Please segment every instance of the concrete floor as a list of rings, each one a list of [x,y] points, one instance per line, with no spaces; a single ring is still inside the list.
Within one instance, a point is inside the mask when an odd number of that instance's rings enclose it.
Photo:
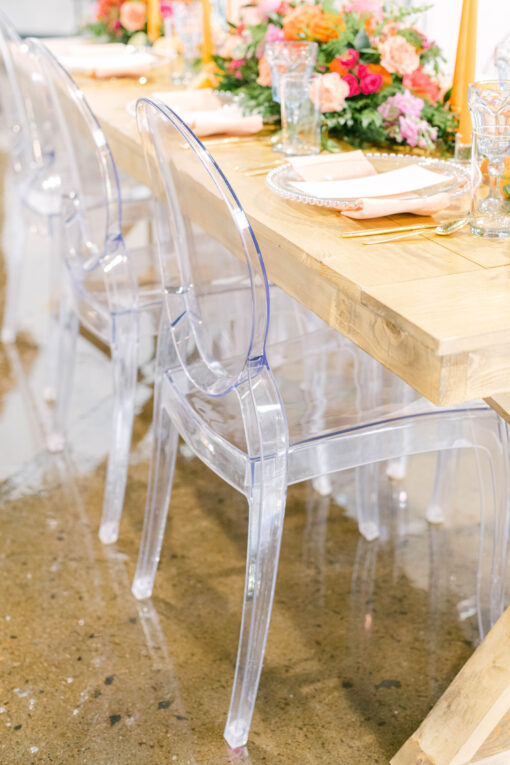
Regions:
[[[230,751],[222,737],[234,668],[241,609],[248,507],[243,498],[197,461],[180,456],[175,476],[172,507],[153,599],[142,605],[130,593],[142,522],[151,440],[152,388],[141,380],[127,495],[119,543],[105,548],[97,539],[107,456],[111,388],[108,357],[86,339],[81,337],[68,447],[60,456],[45,450],[44,431],[48,413],[40,397],[44,380],[46,295],[40,274],[47,255],[39,242],[34,248],[23,304],[24,330],[16,348],[0,347],[0,670],[0,762],[4,765],[47,763],[93,765],[263,763],[384,764],[414,730],[472,652],[478,637],[474,600],[478,535],[478,500],[470,454],[461,458],[461,472],[445,525],[428,527],[423,517],[433,477],[434,460],[414,457],[405,480],[393,483],[382,473],[383,536],[371,544],[360,538],[354,518],[354,474],[336,477],[334,497],[320,497],[308,483],[290,489],[273,618],[249,745],[244,751]]]

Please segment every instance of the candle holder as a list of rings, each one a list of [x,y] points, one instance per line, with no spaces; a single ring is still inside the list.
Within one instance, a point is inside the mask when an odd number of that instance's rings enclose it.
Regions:
[[[458,162],[463,162],[467,163],[471,161],[472,149],[472,143],[471,141],[468,143],[462,140],[462,136],[460,134],[456,134],[455,140],[454,159]]]

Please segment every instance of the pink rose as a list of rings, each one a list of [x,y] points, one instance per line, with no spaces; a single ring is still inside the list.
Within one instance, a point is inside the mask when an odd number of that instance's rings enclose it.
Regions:
[[[236,57],[235,54],[237,50],[244,51],[245,43],[244,39],[240,36],[236,34],[231,34],[226,37],[226,39],[221,47],[218,52],[221,57],[226,58],[231,58]]]
[[[391,73],[395,73],[399,75],[411,74],[419,67],[420,63],[419,56],[414,46],[409,43],[405,38],[397,34],[390,37],[380,44],[379,49],[381,56],[381,65]]]
[[[317,97],[317,89],[321,86],[321,113],[339,111],[345,106],[345,100],[349,93],[349,85],[335,72],[330,72],[323,75],[319,75],[320,79],[314,80],[310,88],[310,96],[314,101]]]
[[[340,64],[348,69],[353,68],[357,63],[359,59],[359,52],[352,48],[348,48],[345,53],[339,57]]]
[[[257,6],[257,13],[260,21],[265,21],[271,13],[276,12],[280,4],[281,0],[260,0]]]
[[[284,36],[283,29],[278,27],[270,22],[268,26],[265,39],[266,43],[277,42],[284,40]]]
[[[358,80],[354,75],[350,74],[346,74],[342,78],[349,88],[348,97],[352,97],[357,95],[361,92]]]
[[[257,79],[257,83],[262,86],[266,87],[272,85],[271,69],[266,57],[262,56],[259,60],[258,65],[259,71],[259,75]]]
[[[171,18],[173,13],[172,10],[172,4],[171,0],[160,0],[160,8],[162,19]]]
[[[133,32],[141,30],[144,28],[146,21],[146,3],[139,0],[133,0],[122,3],[120,10],[120,24],[128,31]]]
[[[382,75],[375,73],[370,73],[362,78],[360,84],[361,92],[366,95],[376,92],[381,88],[383,81]]]
[[[381,21],[383,17],[383,4],[378,0],[353,0],[351,4],[351,9],[361,15],[370,15],[375,17],[377,21]]]

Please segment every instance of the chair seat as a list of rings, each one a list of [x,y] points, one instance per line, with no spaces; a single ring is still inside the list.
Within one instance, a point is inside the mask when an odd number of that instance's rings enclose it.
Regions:
[[[268,360],[283,401],[289,432],[289,484],[321,474],[321,467],[317,463],[317,443],[343,436],[357,436],[364,430],[384,430],[385,424],[403,422],[428,414],[445,412],[402,383],[395,390],[394,375],[336,332],[325,325],[311,333],[271,344],[271,330],[267,350]],[[169,404],[167,408],[174,419],[184,418],[187,424],[196,423],[197,441],[207,445],[205,449],[198,448],[201,457],[215,469],[215,465],[232,463],[232,476],[222,476],[242,491],[248,453],[239,399],[235,391],[215,399],[195,389],[188,396],[182,393],[186,388],[185,372],[178,368],[167,371]],[[346,468],[371,460],[354,455],[352,451],[344,456],[343,463]],[[488,408],[484,402],[476,401],[457,407],[450,407],[448,411]],[[218,456],[219,451],[225,451],[225,461]],[[215,455],[211,460],[207,458],[208,452]],[[393,456],[389,446],[387,459]],[[363,371],[363,386],[359,381]],[[197,452],[197,442],[191,447]],[[373,390],[369,389],[371,379]]]

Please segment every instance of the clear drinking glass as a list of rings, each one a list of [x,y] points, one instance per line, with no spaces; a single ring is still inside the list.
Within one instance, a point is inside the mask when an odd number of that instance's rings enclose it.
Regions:
[[[175,84],[188,84],[193,77],[193,69],[195,61],[200,57],[200,48],[203,36],[202,17],[202,3],[198,0],[190,2],[183,2],[176,0],[172,3],[172,21],[182,49],[181,55],[182,67],[173,71],[172,79]]]
[[[489,238],[510,237],[510,80],[471,83],[469,87],[468,98],[473,124],[472,176],[471,209],[471,230],[474,234]]]
[[[319,154],[321,147],[321,79],[319,75],[310,75],[306,73],[288,73],[281,76],[280,83],[282,131],[282,150],[285,155],[306,155]]]
[[[287,73],[299,73],[311,75],[314,69],[317,60],[318,46],[317,42],[295,41],[279,41],[277,42],[267,43],[265,47],[265,55],[270,66],[272,79],[272,95],[274,101],[280,102],[280,80],[281,76]]]

